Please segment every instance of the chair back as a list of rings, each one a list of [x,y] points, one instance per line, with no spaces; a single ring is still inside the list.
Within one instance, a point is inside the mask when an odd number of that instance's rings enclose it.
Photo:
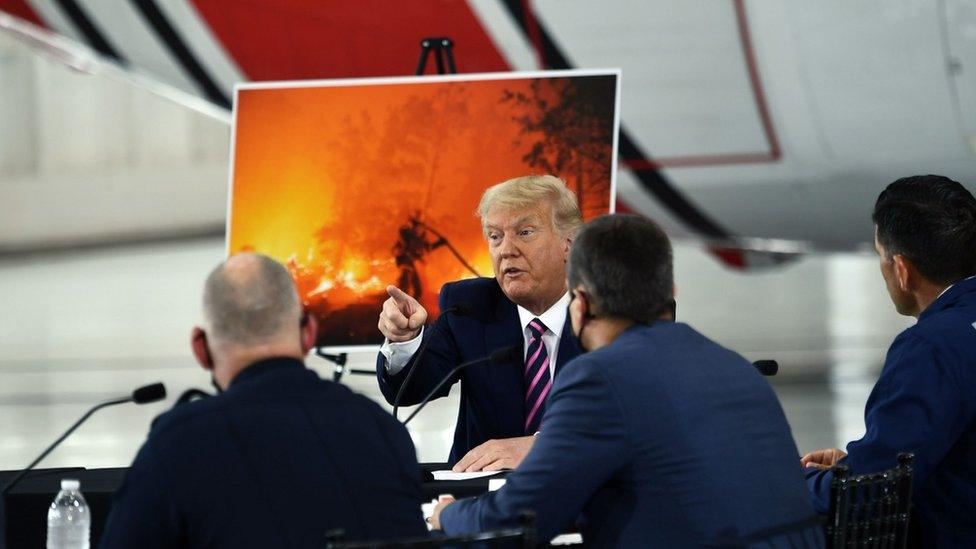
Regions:
[[[828,548],[881,548],[904,549],[907,543],[914,468],[914,455],[910,453],[899,453],[897,467],[885,471],[854,476],[849,476],[849,469],[843,465],[836,466],[831,486],[830,507],[826,529]]]

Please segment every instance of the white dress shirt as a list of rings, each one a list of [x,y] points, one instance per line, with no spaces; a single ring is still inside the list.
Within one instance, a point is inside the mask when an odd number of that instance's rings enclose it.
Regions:
[[[567,312],[571,296],[567,292],[545,312],[538,316],[541,322],[548,328],[542,337],[549,357],[549,366],[551,379],[553,379],[560,339],[567,317]],[[386,368],[389,375],[395,375],[402,370],[419,348],[422,340],[423,328],[417,336],[409,341],[401,342],[391,342],[386,339],[380,349],[381,354],[386,358]],[[528,325],[531,320],[537,317],[521,306],[517,306],[518,313],[523,336],[523,361],[528,348],[528,340],[531,335]]]

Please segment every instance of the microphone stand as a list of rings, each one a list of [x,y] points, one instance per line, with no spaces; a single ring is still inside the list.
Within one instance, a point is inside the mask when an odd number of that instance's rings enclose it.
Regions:
[[[398,390],[393,403],[392,415],[397,419],[399,406],[406,389],[419,365],[421,359],[426,352],[428,344],[435,335],[431,333],[422,339],[421,344],[417,351],[412,358],[412,364]],[[430,325],[430,331],[434,330],[439,326],[441,319],[446,317],[447,314],[458,314],[467,309],[467,305],[457,304],[441,312],[437,319]],[[424,329],[428,328],[425,325]]]
[[[404,427],[426,406],[437,392],[451,379],[461,370],[473,365],[485,362],[495,362],[500,363],[509,361],[521,351],[521,345],[513,345],[501,348],[493,352],[488,356],[466,362],[455,367],[445,376],[440,381],[424,398],[412,412],[403,422]]]
[[[0,490],[0,499],[5,495],[20,481],[41,461],[93,414],[100,409],[110,406],[131,402],[142,404],[153,402],[163,399],[166,395],[165,388],[161,382],[136,389],[130,396],[122,397],[100,403],[91,408],[39,456]]]
[[[6,485],[0,493],[0,495],[4,495],[36,466],[40,462],[94,413],[99,410],[106,407],[133,401],[133,397],[129,396],[108,401],[99,404],[90,409],[40,455]]]
[[[421,402],[404,421],[402,425],[406,426],[417,414],[432,398],[436,392],[442,388],[446,382],[452,378],[462,369],[473,364],[490,360],[489,356],[462,364],[452,369],[424,398]]]

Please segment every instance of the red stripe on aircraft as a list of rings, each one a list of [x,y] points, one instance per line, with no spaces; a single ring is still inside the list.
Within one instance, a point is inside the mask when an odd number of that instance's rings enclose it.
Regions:
[[[782,153],[765,95],[754,50],[745,7],[744,0],[731,0],[734,9],[735,21],[750,86],[760,121],[768,147],[768,151],[756,152],[687,155],[653,159],[643,158],[622,158],[623,164],[633,170],[648,170],[657,171],[664,168],[735,165],[779,162]],[[542,39],[538,17],[533,9],[531,0],[514,0],[522,10],[524,32],[535,51],[541,67],[549,68]]]
[[[538,68],[543,69],[548,68],[547,61],[545,57],[545,51],[542,44],[542,40],[537,18],[531,4],[531,0],[521,0],[525,23],[526,31],[536,53]]]
[[[0,0],[0,10],[38,26],[46,28],[45,24],[27,3],[26,0]]]
[[[464,0],[430,0],[422,2],[404,2],[400,0],[360,0],[356,2],[334,1],[281,0],[267,6],[231,0],[194,0],[194,6],[249,80],[274,80],[409,75],[415,70],[420,50],[420,40],[425,37],[446,36],[454,39],[454,54],[459,72],[485,72],[508,71],[510,67],[484,30],[476,16]],[[431,59],[428,63],[428,72],[436,66]]]
[[[779,160],[781,156],[780,146],[771,117],[766,99],[755,56],[745,8],[744,0],[733,0],[740,39],[748,72],[750,82],[764,131],[769,147],[769,154],[771,161]]]
[[[747,266],[744,251],[737,249],[729,248],[711,247],[710,251],[712,255],[719,259],[727,266],[737,269],[745,269]]]
[[[759,118],[768,147],[768,151],[736,153],[688,155],[650,159],[643,158],[623,159],[623,164],[633,170],[711,166],[720,166],[742,164],[776,163],[782,159],[782,153],[764,90],[753,46],[751,33],[748,23],[744,0],[731,0],[734,8],[736,25],[750,86]]]

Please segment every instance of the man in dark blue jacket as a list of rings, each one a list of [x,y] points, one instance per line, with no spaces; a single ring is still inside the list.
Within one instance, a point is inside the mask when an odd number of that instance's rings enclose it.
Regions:
[[[576,200],[562,181],[553,176],[525,176],[494,185],[483,194],[478,210],[496,277],[465,280],[444,285],[438,301],[443,312],[463,303],[465,312],[445,313],[439,321],[425,329],[427,312],[417,300],[392,285],[377,324],[386,339],[377,358],[378,383],[383,395],[392,405],[402,390],[401,406],[416,404],[456,366],[483,357],[500,348],[515,345],[523,346],[523,359],[504,364],[484,363],[465,369],[434,397],[446,396],[454,382],[461,381],[460,402],[450,461],[458,471],[494,470],[517,467],[534,442],[553,382],[565,363],[579,354],[566,321],[569,299],[565,279],[565,266],[573,236],[583,221]],[[418,365],[416,357],[423,341],[428,349]]]
[[[316,338],[315,319],[303,316],[293,283],[286,269],[266,256],[244,254],[232,257],[211,273],[204,290],[204,326],[193,329],[192,352],[223,392],[217,396],[184,404],[158,417],[116,496],[101,544],[102,548],[209,547],[324,547],[327,532],[341,528],[349,540],[421,536],[427,534],[421,514],[420,469],[407,431],[376,404],[338,384],[321,379],[301,362]]]
[[[913,543],[926,547],[976,547],[976,343],[976,232],[976,199],[962,185],[945,177],[928,175],[903,178],[889,185],[877,200],[873,216],[881,271],[891,298],[900,314],[917,317],[917,324],[901,333],[891,345],[882,372],[866,404],[864,437],[847,445],[847,453],[837,449],[820,450],[803,456],[811,496],[818,512],[827,513],[832,466],[841,460],[856,475],[892,468],[900,451],[915,453],[913,513],[917,530],[912,532]]]
[[[450,535],[516,525],[520,510],[535,511],[540,538],[544,540],[570,528],[582,513],[581,530],[586,547],[822,547],[822,532],[804,488],[796,447],[781,407],[772,389],[748,361],[702,336],[687,325],[673,322],[669,308],[673,292],[671,248],[666,235],[647,218],[619,216],[604,216],[584,226],[573,245],[568,272],[573,301],[569,310],[574,333],[587,353],[569,363],[557,379],[540,434],[528,456],[500,490],[478,498],[439,505],[430,521]]]

